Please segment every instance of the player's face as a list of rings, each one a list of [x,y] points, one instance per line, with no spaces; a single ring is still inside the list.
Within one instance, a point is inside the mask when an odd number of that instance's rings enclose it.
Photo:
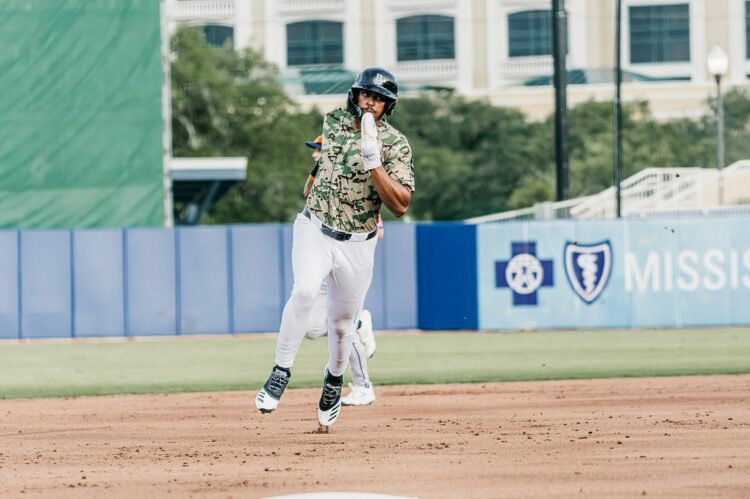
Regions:
[[[313,161],[317,162],[320,159],[321,155],[321,150],[319,149],[314,149],[312,153],[312,157]]]
[[[365,90],[359,90],[358,95],[358,106],[361,108],[363,113],[369,112],[373,114],[373,116],[376,121],[380,120],[383,116],[387,99],[379,94]]]

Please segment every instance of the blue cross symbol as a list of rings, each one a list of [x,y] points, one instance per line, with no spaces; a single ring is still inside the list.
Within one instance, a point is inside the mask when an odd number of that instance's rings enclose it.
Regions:
[[[537,290],[541,287],[550,287],[554,285],[553,260],[539,260],[536,255],[536,242],[511,242],[511,259],[506,261],[495,261],[495,286],[501,288],[511,288],[514,306],[525,305],[538,305]]]

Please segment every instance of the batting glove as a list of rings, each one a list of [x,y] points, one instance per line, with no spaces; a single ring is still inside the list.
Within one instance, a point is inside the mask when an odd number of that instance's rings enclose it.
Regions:
[[[362,116],[361,123],[361,144],[360,151],[365,171],[369,171],[381,166],[381,156],[382,144],[377,139],[377,130],[374,118],[371,113],[366,113]]]

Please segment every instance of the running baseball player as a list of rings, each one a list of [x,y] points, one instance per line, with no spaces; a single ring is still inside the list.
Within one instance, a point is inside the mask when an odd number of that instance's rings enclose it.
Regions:
[[[353,337],[351,352],[349,358],[349,367],[352,380],[350,393],[341,400],[342,405],[362,406],[371,404],[376,399],[373,387],[368,375],[367,358],[371,358],[376,350],[376,344],[373,332],[371,313],[363,307],[355,320],[356,333]],[[309,339],[316,339],[327,335],[327,282],[324,280],[311,312],[310,323],[305,337]],[[307,198],[318,170],[318,163],[322,142],[322,136],[319,136],[312,141],[304,143],[313,150],[312,155],[315,165],[308,178],[302,194]],[[377,239],[382,240],[384,234],[383,221],[379,217]]]
[[[384,118],[393,112],[397,102],[398,84],[393,74],[382,68],[365,68],[357,77],[348,94],[347,107],[336,109],[325,116],[319,170],[302,213],[297,216],[293,228],[292,262],[294,281],[292,292],[283,312],[276,349],[275,364],[268,379],[256,397],[256,408],[263,413],[274,412],[290,379],[294,360],[309,323],[311,310],[324,279],[328,286],[327,318],[329,357],[324,373],[322,393],[317,406],[318,422],[324,430],[334,424],[340,413],[343,376],[349,356],[355,327],[354,320],[363,303],[372,276],[377,235],[377,219],[383,203],[398,218],[408,210],[414,185],[412,151],[404,135],[391,126]]]

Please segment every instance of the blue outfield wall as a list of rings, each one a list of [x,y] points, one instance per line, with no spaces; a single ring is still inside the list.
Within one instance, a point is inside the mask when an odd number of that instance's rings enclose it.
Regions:
[[[0,338],[27,338],[217,334],[277,331],[284,305],[291,291],[293,280],[291,269],[291,225],[271,224],[239,226],[213,226],[169,229],[159,228],[0,231]],[[379,329],[415,328],[417,323],[416,227],[410,224],[390,223],[385,225],[388,236],[376,248],[376,271],[365,305],[373,312],[374,326]]]
[[[750,217],[589,221],[545,221],[475,225],[456,223],[409,224],[386,223],[386,237],[377,246],[373,280],[365,304],[372,312],[375,329],[451,329],[518,330],[565,328],[615,328],[750,325]],[[0,231],[0,338],[27,338],[217,334],[277,331],[283,307],[292,289],[291,253],[292,225],[268,224],[167,229],[159,228]]]
[[[417,227],[417,239],[418,243],[417,258],[419,292],[418,297],[419,316],[418,324],[421,329],[478,329],[477,286],[477,241],[476,232],[477,226],[452,223],[436,223],[434,224],[422,224]]]
[[[561,221],[490,224],[477,227],[477,269],[479,292],[479,328],[486,330],[506,330],[560,328],[626,328],[669,327],[750,324],[750,217],[704,217],[692,219],[644,219],[613,221]]]

